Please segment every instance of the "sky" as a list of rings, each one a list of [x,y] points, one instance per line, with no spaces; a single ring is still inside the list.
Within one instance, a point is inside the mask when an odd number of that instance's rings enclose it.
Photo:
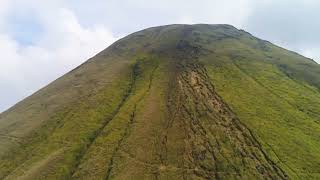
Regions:
[[[0,112],[4,111],[13,105],[79,65],[105,48],[120,38],[134,32],[148,27],[169,24],[194,24],[198,23],[213,24],[230,24],[238,28],[243,29],[258,37],[272,42],[278,45],[297,52],[320,63],[320,21],[319,0],[192,0],[96,0],[0,0],[0,1]]]

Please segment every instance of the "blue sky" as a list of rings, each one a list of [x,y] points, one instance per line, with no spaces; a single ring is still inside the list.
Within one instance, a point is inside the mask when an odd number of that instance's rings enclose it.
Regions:
[[[30,14],[26,12],[27,13],[17,13],[9,14],[9,17],[7,18],[9,22],[7,25],[7,32],[10,32],[10,36],[20,44],[23,46],[26,46],[31,45],[42,37],[44,30],[41,24],[37,18],[37,16]]]
[[[221,1],[215,0],[192,0],[188,1],[182,0],[124,0],[120,1],[116,0],[48,0],[44,1],[38,0],[0,0],[0,50],[2,59],[0,61],[0,112],[8,108],[72,69],[108,46],[119,38],[138,30],[152,26],[176,23],[187,23],[230,24],[247,31],[257,36],[294,51],[320,62],[320,36],[318,35],[320,27],[320,21],[316,20],[320,17],[320,1],[316,0],[228,0]]]

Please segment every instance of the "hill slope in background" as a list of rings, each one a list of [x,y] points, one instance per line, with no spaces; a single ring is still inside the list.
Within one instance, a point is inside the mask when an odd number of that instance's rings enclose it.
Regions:
[[[0,115],[0,179],[171,179],[320,179],[320,65],[311,60],[254,37],[248,33],[228,25],[202,25],[172,25],[150,28],[130,35],[118,41],[74,70],[65,75]]]

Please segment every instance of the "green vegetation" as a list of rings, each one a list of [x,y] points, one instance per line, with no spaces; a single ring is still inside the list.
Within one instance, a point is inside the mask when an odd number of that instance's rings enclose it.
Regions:
[[[202,25],[173,25],[151,28],[134,33],[120,40],[85,63],[0,115],[0,179],[320,179],[320,66],[311,60],[254,37],[248,33],[228,25]]]

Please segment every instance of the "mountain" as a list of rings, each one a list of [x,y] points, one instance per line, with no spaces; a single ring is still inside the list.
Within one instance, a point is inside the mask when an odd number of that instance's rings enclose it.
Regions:
[[[257,38],[246,32],[229,25],[170,25],[150,28],[132,34],[118,41],[83,64],[14,106],[0,115],[0,179],[320,179],[320,65],[312,60]]]

